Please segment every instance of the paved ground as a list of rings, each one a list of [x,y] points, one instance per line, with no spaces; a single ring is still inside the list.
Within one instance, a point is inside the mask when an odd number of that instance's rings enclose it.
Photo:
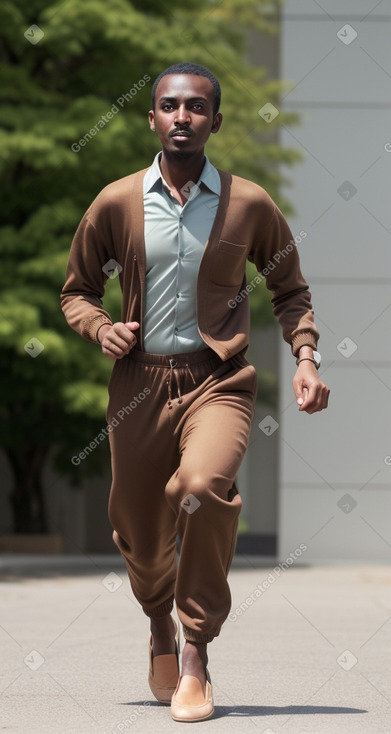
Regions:
[[[216,711],[213,720],[189,726],[171,721],[169,708],[158,704],[150,694],[146,679],[148,623],[132,596],[120,559],[96,557],[69,566],[69,559],[57,559],[52,567],[40,561],[1,557],[0,626],[1,669],[0,676],[0,730],[31,734],[47,732],[54,734],[118,734],[122,732],[179,732],[190,728],[211,732],[260,732],[264,734],[374,734],[391,731],[391,566],[350,566],[292,567],[285,571],[252,559],[250,567],[240,568],[237,562],[230,575],[233,600],[231,617],[224,625],[222,633],[208,648]]]

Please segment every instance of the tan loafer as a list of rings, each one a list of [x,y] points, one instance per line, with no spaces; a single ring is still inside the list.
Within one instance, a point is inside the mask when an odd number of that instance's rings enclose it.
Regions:
[[[173,619],[176,629],[175,636],[176,652],[172,654],[168,654],[153,656],[152,645],[152,636],[150,636],[149,647],[149,669],[148,682],[151,690],[156,699],[161,703],[170,704],[172,696],[177,686],[179,675],[179,637],[178,626]]]
[[[182,697],[180,701],[177,700],[177,694],[182,676],[179,679],[178,684],[171,700],[171,713],[173,720],[181,722],[194,722],[204,720],[212,716],[214,712],[213,691],[210,676],[207,668],[206,671],[206,682],[204,696],[204,700],[200,705],[199,703],[194,705],[191,701],[185,701]],[[195,678],[195,676],[185,676],[189,678]]]

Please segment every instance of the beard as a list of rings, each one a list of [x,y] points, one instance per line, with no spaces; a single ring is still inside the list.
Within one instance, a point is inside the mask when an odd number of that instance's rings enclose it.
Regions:
[[[194,156],[194,152],[190,151],[180,150],[169,151],[165,148],[164,150],[166,158],[173,161],[188,161]]]

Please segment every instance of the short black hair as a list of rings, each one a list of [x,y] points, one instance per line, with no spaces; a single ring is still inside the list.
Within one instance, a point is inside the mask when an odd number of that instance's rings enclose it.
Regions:
[[[209,69],[197,64],[189,62],[182,62],[173,65],[165,69],[156,79],[152,87],[151,96],[152,109],[155,110],[156,89],[161,79],[165,76],[171,74],[189,74],[207,77],[211,82],[213,87],[213,95],[214,99],[213,112],[214,116],[218,112],[221,101],[221,90],[219,82],[214,74]]]

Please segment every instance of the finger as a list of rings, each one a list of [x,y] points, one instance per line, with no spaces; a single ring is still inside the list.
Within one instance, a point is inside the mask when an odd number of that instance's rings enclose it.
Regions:
[[[293,387],[296,399],[297,404],[300,406],[303,404],[304,400],[304,388],[303,386],[304,384],[302,380],[297,380],[297,378],[296,377],[293,381]]]
[[[303,387],[299,398],[297,398],[297,403],[299,406],[299,410],[304,410],[308,400],[308,388],[304,387]]]
[[[140,324],[137,322],[126,322],[125,327],[133,331],[139,328]]]
[[[310,401],[309,399],[304,408],[309,414],[315,413],[327,408],[328,402],[329,390],[326,386],[322,386],[321,388],[316,390],[316,393]]]
[[[130,350],[130,346],[128,339],[124,339],[116,334],[110,334],[105,336],[104,340],[102,342],[102,346],[117,356],[125,353]]]
[[[111,350],[107,348],[102,345],[102,353],[109,358],[109,359],[114,360],[121,358],[119,355],[114,354]]]
[[[118,322],[114,325],[112,331],[108,333],[109,337],[115,339],[114,335],[118,336],[128,344],[134,343],[136,341],[136,337],[133,333],[133,331],[128,328],[126,324]]]
[[[137,341],[137,338],[133,332],[126,328],[125,324],[119,324],[116,328],[106,334],[106,338],[108,341],[124,350],[129,351],[131,347],[133,347]],[[105,346],[110,346],[107,342]]]
[[[303,389],[303,403],[299,406],[299,410],[309,412],[312,410],[317,403],[318,397],[318,391],[316,386],[310,386],[309,388],[305,387]]]
[[[102,341],[102,352],[106,355],[113,359],[120,359],[129,353],[133,345],[133,342],[131,345],[126,342],[118,337],[114,333],[114,336],[110,336]],[[133,336],[134,342],[136,342],[136,338]]]

